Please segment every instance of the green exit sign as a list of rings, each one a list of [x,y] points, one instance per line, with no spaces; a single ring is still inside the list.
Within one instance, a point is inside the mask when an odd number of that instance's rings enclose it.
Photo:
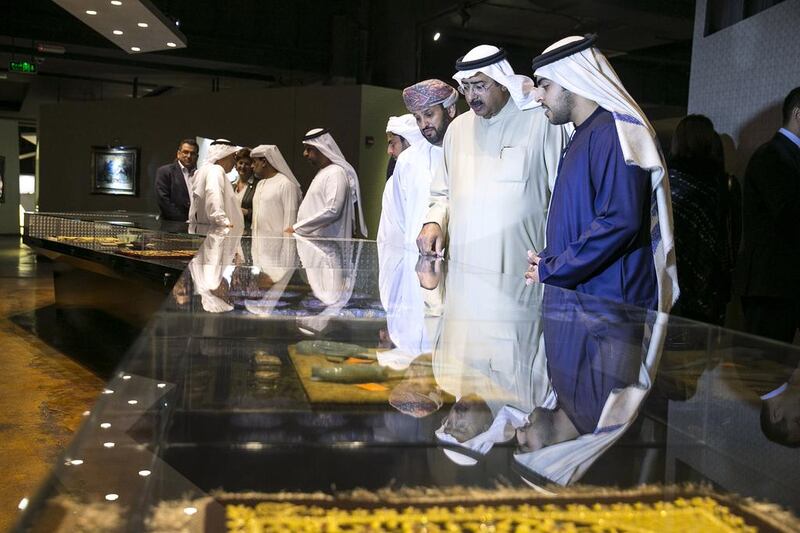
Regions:
[[[30,74],[37,74],[37,64],[27,61],[9,61],[9,71],[14,72]]]

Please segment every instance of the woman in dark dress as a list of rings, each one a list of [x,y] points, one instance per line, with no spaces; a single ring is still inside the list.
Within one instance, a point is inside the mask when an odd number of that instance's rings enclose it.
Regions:
[[[673,208],[675,243],[679,281],[681,292],[679,299],[671,312],[676,315],[717,325],[724,323],[726,305],[730,298],[730,246],[724,221],[727,192],[725,168],[717,152],[718,136],[710,119],[702,115],[688,115],[677,126],[671,145],[669,161],[669,176]]]
[[[244,216],[245,224],[248,228],[251,224],[252,218],[252,210],[253,198],[258,178],[253,174],[252,161],[249,148],[243,148],[236,152],[236,169],[239,175],[238,180],[233,184],[236,195],[240,200],[240,205]]]

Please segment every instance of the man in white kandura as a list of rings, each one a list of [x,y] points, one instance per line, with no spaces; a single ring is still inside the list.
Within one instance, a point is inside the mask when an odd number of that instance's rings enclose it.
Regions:
[[[286,227],[293,225],[296,221],[298,208],[302,196],[300,185],[276,145],[259,145],[251,150],[250,155],[253,162],[253,172],[259,178],[253,198],[253,206],[252,229],[254,234],[267,235],[280,235]]]
[[[300,206],[296,223],[284,229],[286,233],[297,233],[304,236],[336,238],[352,238],[357,208],[361,234],[366,237],[367,231],[361,208],[360,190],[357,175],[353,167],[345,159],[337,144],[327,129],[316,128],[309,131],[303,139],[304,149],[303,156],[318,170]]]
[[[481,44],[455,63],[458,72],[454,76],[472,111],[456,117],[444,137],[444,163],[431,182],[430,208],[416,243],[423,254],[443,254],[447,238],[450,259],[458,262],[498,272],[514,271],[527,262],[527,249],[541,250],[544,245],[545,227],[550,191],[554,182],[561,151],[569,136],[563,126],[551,126],[540,107],[523,111],[523,107],[533,101],[533,81],[528,77],[514,74],[503,49]]]
[[[196,173],[193,181],[192,192],[193,196],[189,214],[189,223],[205,224],[217,226],[244,227],[244,219],[238,200],[232,187],[226,176],[233,168],[235,162],[234,157],[238,147],[226,139],[217,139],[210,145],[207,158]]]
[[[458,113],[456,105],[458,93],[453,87],[438,79],[428,79],[404,89],[403,97],[406,107],[415,118],[416,124],[427,142],[414,144],[400,156],[391,181],[393,185],[392,199],[397,211],[402,210],[403,216],[402,220],[403,244],[409,248],[416,248],[416,239],[423,225],[429,206],[431,184],[435,172],[440,171],[443,163],[443,153],[442,146],[447,129]]]
[[[393,173],[386,182],[382,199],[382,207],[377,236],[377,241],[401,245],[403,240],[406,212],[405,198],[400,196],[397,184],[398,167],[396,163]],[[408,153],[414,146],[423,143],[427,143],[417,127],[414,117],[410,114],[399,116],[392,116],[388,119],[386,130],[387,136],[391,136],[389,143],[396,143],[397,137],[402,138],[408,146],[398,154],[397,159],[399,165],[404,153]],[[406,155],[403,161],[408,160]]]

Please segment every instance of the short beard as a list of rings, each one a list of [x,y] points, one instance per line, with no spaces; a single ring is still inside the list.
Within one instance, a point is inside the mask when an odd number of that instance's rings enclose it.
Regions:
[[[564,88],[557,101],[557,108],[549,108],[551,115],[549,119],[550,122],[555,125],[561,125],[571,122],[571,112],[574,106],[574,94]]]
[[[426,138],[430,143],[437,146],[441,145],[447,129],[449,125],[453,120],[450,115],[447,109],[444,109],[443,122],[440,128],[435,128],[435,137],[431,139]]]

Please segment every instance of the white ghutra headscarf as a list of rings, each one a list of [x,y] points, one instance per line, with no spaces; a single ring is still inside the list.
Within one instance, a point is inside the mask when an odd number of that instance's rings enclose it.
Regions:
[[[314,128],[306,133],[303,139],[303,143],[315,147],[334,164],[341,167],[346,173],[351,189],[352,200],[357,206],[360,233],[365,237],[368,236],[366,225],[363,214],[359,183],[357,174],[353,166],[347,162],[336,142],[327,130],[322,128]]]
[[[604,55],[593,44],[596,36],[571,36],[554,43],[533,61],[534,76],[548,79],[574,93],[594,101],[613,114],[617,132],[626,164],[637,166],[649,172],[651,177],[651,233],[652,249],[658,280],[659,311],[668,312],[679,295],[673,232],[672,209],[666,163],[657,142],[654,129],[632,97],[628,93],[614,70]]]
[[[278,172],[284,175],[298,187],[300,187],[299,183],[276,145],[269,145],[263,144],[257,146],[251,150],[250,154],[251,158],[265,158],[272,167]]]
[[[401,116],[390,116],[387,122],[386,133],[392,133],[402,137],[411,145],[424,141],[427,142],[420,130],[413,115],[409,113]]]
[[[535,85],[532,79],[523,75],[516,74],[510,64],[506,59],[506,51],[491,45],[479,45],[471,50],[456,62],[457,71],[452,77],[460,86],[462,80],[482,73],[508,89],[511,98],[519,109],[535,107],[539,105],[535,100]]]
[[[226,139],[216,139],[210,145],[203,164],[215,164],[220,160],[232,154],[235,154],[240,148]]]

